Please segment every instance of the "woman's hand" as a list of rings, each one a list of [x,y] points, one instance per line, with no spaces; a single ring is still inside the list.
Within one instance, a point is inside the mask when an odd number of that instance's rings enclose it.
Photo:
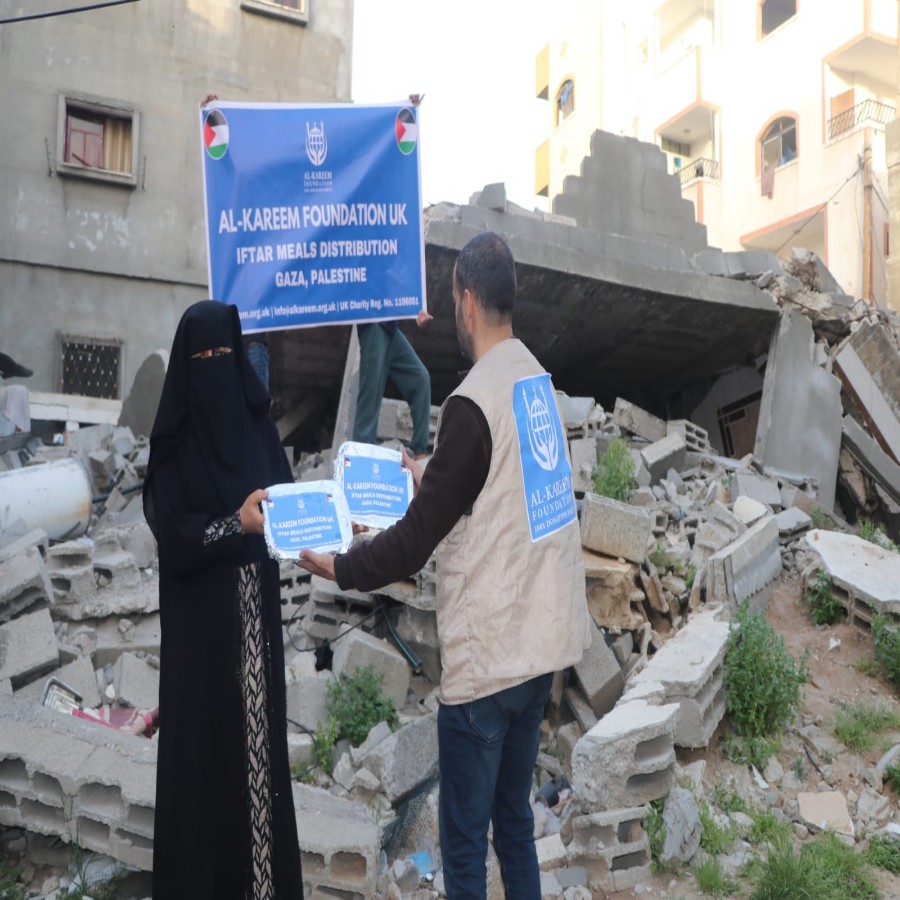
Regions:
[[[240,509],[241,530],[243,534],[263,534],[264,528],[264,520],[260,505],[268,496],[268,491],[264,489],[257,489],[250,494],[244,502]]]

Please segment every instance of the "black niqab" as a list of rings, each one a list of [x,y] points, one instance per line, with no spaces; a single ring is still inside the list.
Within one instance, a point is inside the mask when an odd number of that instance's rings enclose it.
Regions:
[[[178,466],[189,509],[216,517],[234,513],[252,491],[279,481],[279,473],[271,470],[271,458],[260,422],[267,417],[271,399],[245,356],[237,307],[214,301],[201,301],[186,309],[176,331],[160,401],[150,440],[151,451],[144,491],[146,520],[156,532],[149,487],[159,463],[176,453]],[[231,348],[229,353],[194,359],[194,354],[222,347]]]

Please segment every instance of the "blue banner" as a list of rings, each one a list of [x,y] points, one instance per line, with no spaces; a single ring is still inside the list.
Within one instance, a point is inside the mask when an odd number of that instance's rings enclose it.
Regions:
[[[408,318],[425,309],[424,250],[420,187],[418,109],[402,104],[366,106],[345,104],[324,106],[217,102],[216,106],[200,110],[208,248],[210,297],[238,306],[244,332]]]
[[[512,403],[516,422],[525,497],[532,541],[537,541],[550,535],[577,520],[570,465],[566,452],[566,438],[562,426],[550,375],[546,373],[517,381],[514,385]]]

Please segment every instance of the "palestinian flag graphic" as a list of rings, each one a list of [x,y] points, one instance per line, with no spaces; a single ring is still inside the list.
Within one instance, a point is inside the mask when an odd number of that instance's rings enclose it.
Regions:
[[[417,141],[417,126],[414,113],[409,108],[403,108],[398,114],[396,120],[396,136],[398,147],[403,154],[408,155],[412,153],[415,149]]]
[[[227,122],[222,112],[217,109],[213,109],[206,118],[203,131],[204,142],[206,150],[210,157],[217,160],[222,158],[226,154],[229,137],[229,131]]]

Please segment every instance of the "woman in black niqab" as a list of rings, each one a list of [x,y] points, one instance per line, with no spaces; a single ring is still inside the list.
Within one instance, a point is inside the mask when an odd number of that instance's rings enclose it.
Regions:
[[[150,458],[144,489],[144,512],[159,546],[161,647],[160,716],[154,843],[153,895],[155,899],[292,900],[302,897],[302,881],[287,751],[283,645],[278,565],[266,553],[259,505],[268,486],[294,480],[269,414],[269,396],[244,355],[237,309],[214,301],[203,301],[188,308],[177,328],[151,440]]]

